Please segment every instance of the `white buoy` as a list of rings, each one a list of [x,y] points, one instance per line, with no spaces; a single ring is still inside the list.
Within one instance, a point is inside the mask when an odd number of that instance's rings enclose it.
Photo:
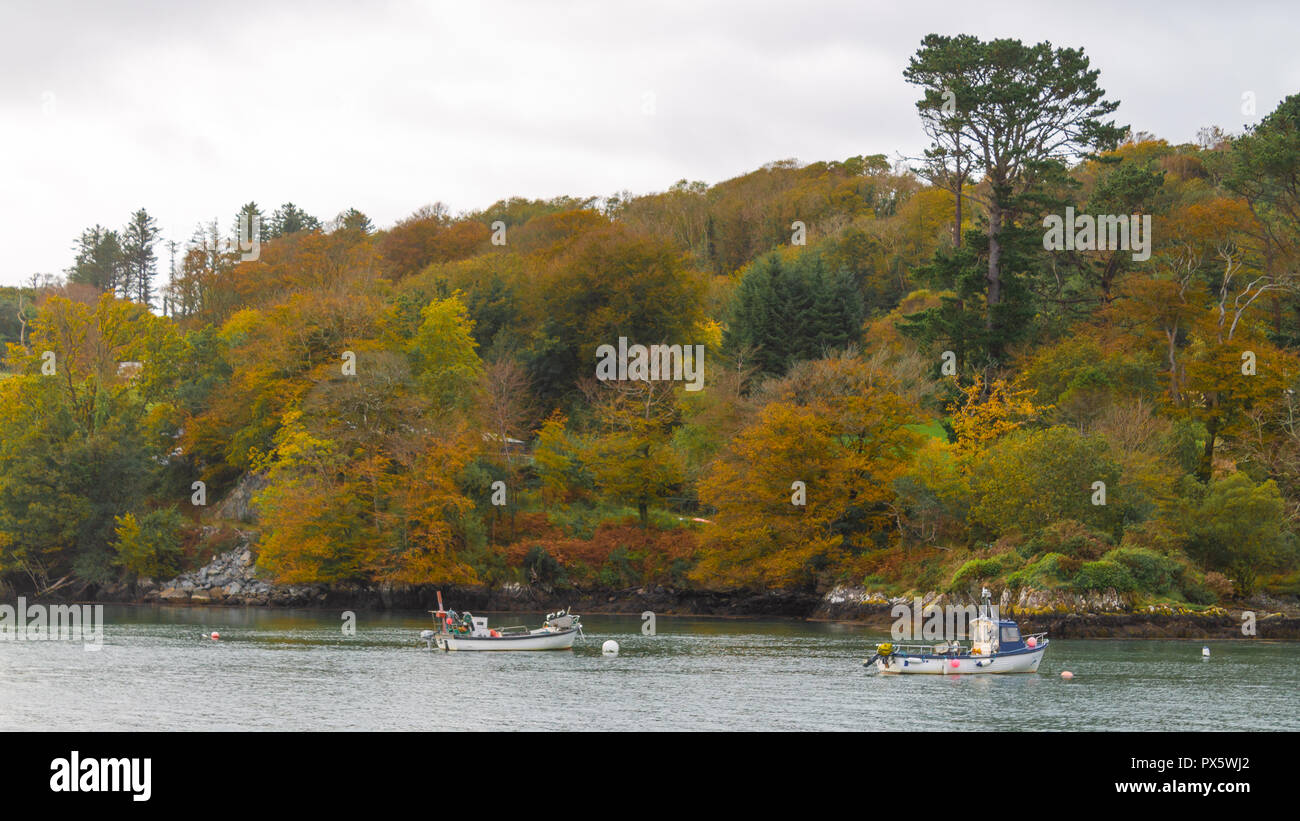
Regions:
[[[1202,657],[1206,658],[1210,658],[1210,648],[1207,646],[1203,646],[1202,653]]]
[[[611,639],[604,642],[602,646],[602,655],[615,656],[619,654],[619,644],[615,641]]]

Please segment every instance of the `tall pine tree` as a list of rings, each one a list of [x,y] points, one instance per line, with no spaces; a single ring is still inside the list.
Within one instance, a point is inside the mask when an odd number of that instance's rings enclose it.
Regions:
[[[156,271],[156,256],[154,248],[159,236],[156,220],[142,208],[134,213],[123,231],[122,249],[125,262],[125,276],[119,286],[124,298],[152,307],[153,295],[152,281]]]
[[[986,211],[980,253],[966,255],[964,247],[936,262],[932,272],[958,293],[958,299],[911,318],[913,333],[939,338],[959,331],[967,336],[951,342],[990,367],[1004,363],[1006,346],[1024,333],[1033,311],[1028,283],[1034,235],[1041,241],[1041,227],[1028,224],[1040,215],[1048,183],[1060,184],[1064,165],[1096,150],[1114,147],[1127,131],[1106,118],[1120,103],[1106,100],[1083,49],[1054,48],[1046,42],[1030,46],[1013,39],[985,41],[970,35],[927,35],[904,73],[905,80],[922,88],[924,95],[918,106],[936,141],[927,156],[932,164],[952,163],[947,171],[931,168],[931,177],[955,179],[966,174],[956,164],[972,162],[969,171],[983,174],[984,185],[974,197]]]
[[[101,292],[115,291],[120,285],[125,276],[126,266],[121,240],[118,232],[97,225],[82,232],[74,248],[76,255],[73,266],[66,271],[69,283],[89,285]]]

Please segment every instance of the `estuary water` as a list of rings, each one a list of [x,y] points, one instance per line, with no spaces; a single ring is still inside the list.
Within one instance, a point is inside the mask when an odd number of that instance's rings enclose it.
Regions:
[[[0,641],[0,730],[831,730],[1300,730],[1300,642],[1152,640],[1053,640],[1038,674],[977,676],[868,676],[860,664],[886,636],[856,625],[776,620],[658,616],[655,635],[644,635],[638,616],[583,616],[586,635],[571,652],[446,653],[428,650],[417,634],[433,625],[427,613],[355,613],[355,632],[346,634],[344,615],[333,611],[111,606],[106,606],[103,646],[95,652],[74,641]],[[540,625],[541,614],[482,614],[495,626]],[[601,644],[611,638],[622,646],[617,657],[601,656]]]

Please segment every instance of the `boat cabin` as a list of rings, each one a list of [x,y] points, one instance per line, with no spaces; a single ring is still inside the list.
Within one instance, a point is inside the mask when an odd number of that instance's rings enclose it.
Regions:
[[[972,653],[979,655],[990,655],[1001,652],[1010,652],[1025,649],[1026,645],[1016,621],[996,618],[996,611],[993,606],[990,592],[985,588],[982,592],[983,601],[979,616],[972,622],[970,633]]]
[[[1026,648],[1026,644],[1020,632],[1017,622],[1010,620],[999,620],[999,651],[1004,652],[1009,652]]]

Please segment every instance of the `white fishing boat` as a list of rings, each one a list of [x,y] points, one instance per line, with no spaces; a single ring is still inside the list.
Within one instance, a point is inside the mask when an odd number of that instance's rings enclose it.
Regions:
[[[971,622],[969,642],[965,643],[957,639],[933,645],[883,643],[878,645],[875,654],[863,663],[869,672],[885,674],[920,674],[943,675],[1016,673],[1035,673],[1049,644],[1046,632],[1023,637],[1015,620],[998,618],[988,590],[984,589],[979,615]]]
[[[439,609],[431,612],[439,629],[422,631],[421,637],[429,647],[449,651],[561,650],[571,649],[576,638],[583,634],[579,617],[563,610],[548,615],[542,627],[533,630],[520,626],[497,629],[489,627],[487,618],[443,609],[441,592],[438,596]]]

